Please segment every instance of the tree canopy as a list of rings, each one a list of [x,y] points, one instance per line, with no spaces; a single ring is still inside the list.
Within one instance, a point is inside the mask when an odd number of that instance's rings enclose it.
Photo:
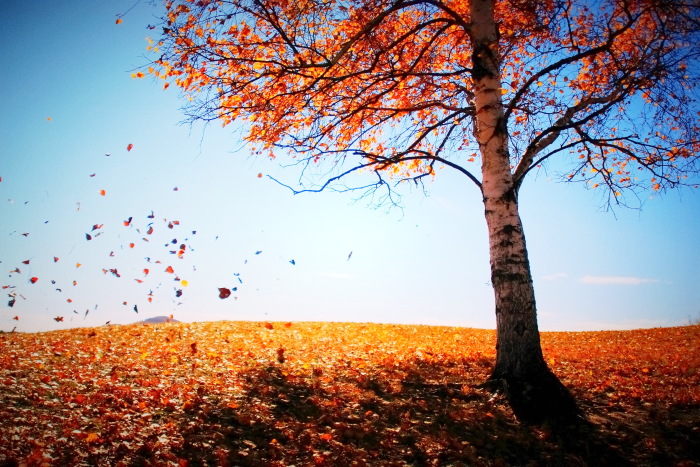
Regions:
[[[454,167],[481,187],[479,142],[475,136],[477,78],[486,71],[473,61],[474,27],[468,1],[414,0],[351,1],[335,0],[237,0],[227,1],[187,0],[167,2],[162,39],[151,46],[160,55],[149,72],[179,86],[190,100],[186,111],[194,119],[249,122],[247,138],[255,150],[275,156],[284,149],[301,162],[331,161],[332,173],[308,189],[321,189],[337,181],[338,177],[363,168],[378,177],[367,188],[388,187],[385,174],[399,180],[420,180],[442,166]],[[568,160],[566,178],[608,188],[614,201],[627,189],[657,189],[695,182],[687,177],[697,172],[700,135],[698,97],[700,25],[698,1],[670,2],[661,0],[539,1],[496,1],[494,14],[498,27],[497,50],[485,46],[480,53],[494,55],[500,77],[491,90],[501,96],[493,102],[502,107],[508,137],[507,151],[516,188],[528,173],[554,157]]]

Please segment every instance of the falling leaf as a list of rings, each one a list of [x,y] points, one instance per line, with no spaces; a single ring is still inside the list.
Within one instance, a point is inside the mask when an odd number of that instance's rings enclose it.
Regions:
[[[187,287],[188,286],[188,282],[187,280],[183,280],[182,279],[181,284],[183,287]]]
[[[262,178],[263,174],[262,173],[258,173],[257,177],[260,178]]]
[[[133,242],[129,244],[130,249],[131,248],[134,248],[135,246],[135,242],[134,244]]]
[[[220,299],[224,299],[228,298],[231,294],[231,290],[227,288],[219,288],[219,297]]]
[[[170,273],[170,274],[174,273],[174,268],[173,270],[172,266],[168,266],[165,270],[165,272]]]
[[[120,24],[122,23],[122,19],[121,18],[117,18],[115,22],[115,24],[119,25]]]
[[[38,277],[31,277],[29,281],[30,281],[30,283],[34,284],[39,280]]]
[[[137,313],[138,313],[138,309],[137,305],[134,305],[133,310]]]
[[[78,268],[82,266],[82,264],[78,262],[79,263],[76,263],[75,267]]]
[[[30,264],[30,260],[26,260],[22,261],[23,264],[28,265]]]
[[[61,316],[57,316],[53,319],[57,322],[61,322],[63,321],[63,317]]]
[[[86,233],[85,236],[86,236],[86,240],[88,241],[92,240],[92,236],[91,235]]]
[[[58,262],[59,260],[59,258],[55,256],[54,257],[54,262]]]
[[[127,151],[131,151],[133,148],[133,144],[129,143],[131,144],[128,144],[127,149]]]
[[[130,226],[133,219],[133,217],[129,217],[128,220],[123,221],[124,226]]]
[[[106,194],[106,190],[102,189],[99,192],[99,193],[101,196],[105,196]]]

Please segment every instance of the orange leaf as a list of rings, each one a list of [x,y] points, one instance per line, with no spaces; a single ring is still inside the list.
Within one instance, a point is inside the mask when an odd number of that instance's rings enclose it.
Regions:
[[[122,19],[121,18],[117,18],[119,19],[116,19],[115,24],[117,24],[118,25],[122,23]]]
[[[172,266],[168,266],[165,270],[165,272],[170,273],[174,273],[174,268],[173,270]]]

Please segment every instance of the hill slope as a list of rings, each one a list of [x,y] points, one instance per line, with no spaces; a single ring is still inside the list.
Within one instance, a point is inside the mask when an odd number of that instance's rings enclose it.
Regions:
[[[495,336],[494,331],[444,327],[365,324],[216,322],[208,323],[115,326],[33,334],[0,333],[0,464],[134,465],[138,464],[181,465],[508,465],[533,463],[537,465],[621,465],[693,465],[700,457],[700,326],[618,332],[542,333],[544,354],[553,370],[572,391],[592,423],[588,428],[570,434],[520,426],[505,403],[477,387],[487,378],[494,359]]]

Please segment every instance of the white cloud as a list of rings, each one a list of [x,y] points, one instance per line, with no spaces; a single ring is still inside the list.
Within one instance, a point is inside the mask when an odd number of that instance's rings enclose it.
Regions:
[[[660,282],[656,279],[628,276],[584,276],[579,279],[581,283],[601,285],[637,285]]]

